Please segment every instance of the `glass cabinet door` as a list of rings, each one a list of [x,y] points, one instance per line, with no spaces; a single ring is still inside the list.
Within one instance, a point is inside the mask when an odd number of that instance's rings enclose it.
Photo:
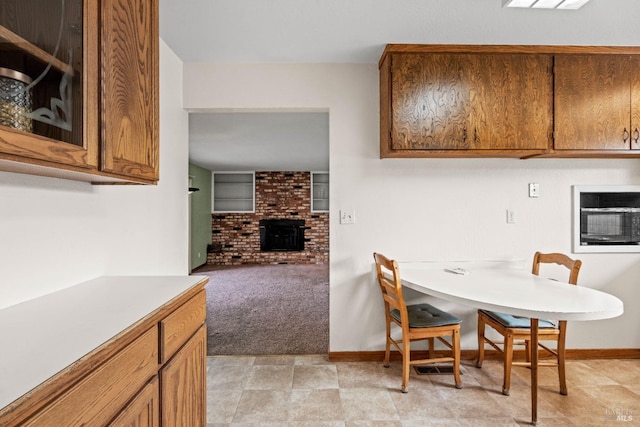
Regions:
[[[93,167],[97,165],[97,29],[97,18],[96,7],[87,0],[1,0],[0,5],[0,154],[5,154],[76,166]]]

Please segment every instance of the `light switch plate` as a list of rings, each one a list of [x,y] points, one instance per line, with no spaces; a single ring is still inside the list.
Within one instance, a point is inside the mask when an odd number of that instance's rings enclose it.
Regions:
[[[351,210],[341,210],[340,213],[340,224],[354,224],[355,222],[355,211]]]

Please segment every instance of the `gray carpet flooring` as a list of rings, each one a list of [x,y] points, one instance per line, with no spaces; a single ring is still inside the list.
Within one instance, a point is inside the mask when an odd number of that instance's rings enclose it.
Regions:
[[[192,274],[209,275],[210,281],[206,286],[207,296],[207,354],[211,356],[218,355],[267,355],[290,354],[324,354],[328,353],[329,331],[329,274],[328,265],[299,265],[280,264],[276,265],[252,265],[221,267],[201,267]]]

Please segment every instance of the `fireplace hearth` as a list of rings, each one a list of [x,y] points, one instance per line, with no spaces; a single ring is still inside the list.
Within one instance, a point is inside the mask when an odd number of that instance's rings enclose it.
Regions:
[[[281,219],[265,219],[259,221],[260,235],[260,247],[261,251],[304,251],[304,240],[305,220]]]

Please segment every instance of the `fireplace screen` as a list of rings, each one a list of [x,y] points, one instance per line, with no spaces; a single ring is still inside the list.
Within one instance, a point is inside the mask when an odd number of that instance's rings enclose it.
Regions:
[[[260,249],[263,251],[300,251],[304,250],[304,240],[305,220],[278,219],[259,220],[260,234]]]

